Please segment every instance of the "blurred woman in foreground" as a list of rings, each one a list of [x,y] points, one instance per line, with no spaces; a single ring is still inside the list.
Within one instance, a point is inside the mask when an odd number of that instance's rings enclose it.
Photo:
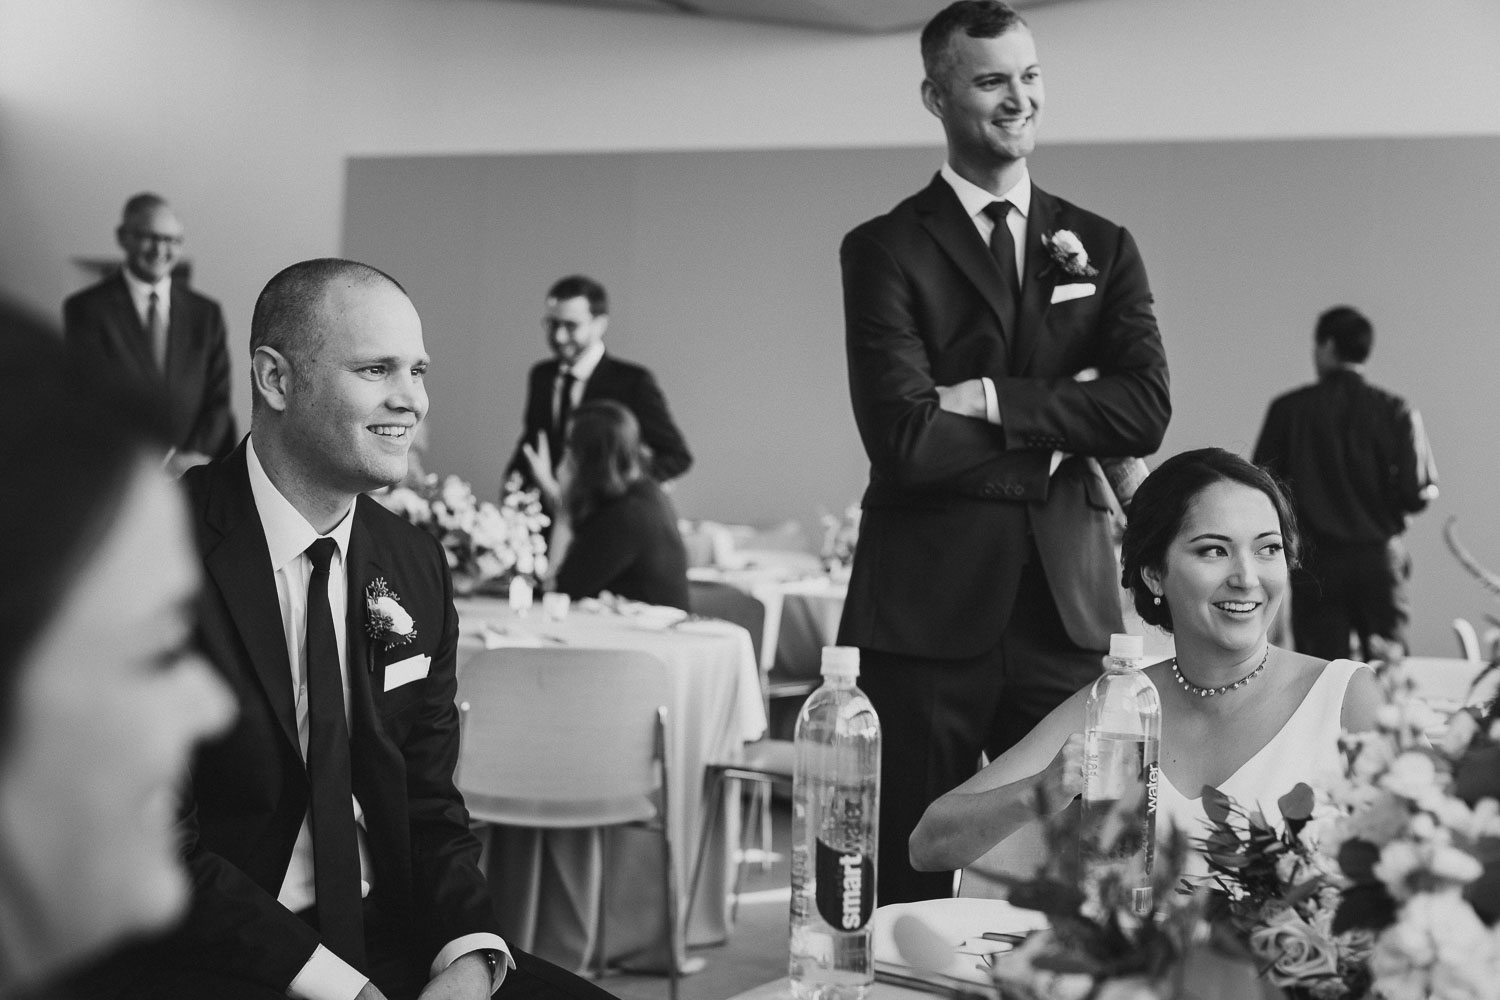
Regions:
[[[1148,476],[1132,500],[1122,548],[1123,579],[1143,620],[1174,634],[1176,658],[1145,668],[1162,702],[1158,835],[1175,823],[1195,842],[1208,833],[1200,791],[1210,785],[1275,819],[1275,801],[1300,780],[1316,786],[1339,780],[1344,768],[1337,741],[1341,731],[1370,730],[1382,697],[1372,671],[1350,660],[1327,661],[1271,646],[1266,635],[1279,611],[1300,543],[1287,494],[1267,472],[1222,449],[1210,448],[1174,455]],[[1016,746],[929,807],[910,839],[911,863],[921,871],[965,867],[1034,818],[1038,792],[1053,812],[1062,811],[1082,790],[1085,710],[1089,687],[1059,706]],[[1196,853],[1188,860],[1191,874],[1207,871]]]
[[[226,728],[233,714],[232,695],[191,646],[200,566],[178,488],[162,469],[163,444],[156,438],[149,404],[73,367],[58,341],[6,329],[1,367],[0,421],[7,431],[0,440],[0,524],[5,532],[0,574],[0,996],[47,995],[47,982],[127,939],[165,929],[184,913],[190,894],[174,831],[179,790],[195,743]]]
[[[575,598],[596,596],[606,591],[629,599],[688,610],[687,556],[670,500],[644,470],[638,422],[630,410],[615,401],[597,400],[582,405],[572,414],[565,455],[558,474],[562,510],[571,527],[571,539],[556,574],[556,588]]]

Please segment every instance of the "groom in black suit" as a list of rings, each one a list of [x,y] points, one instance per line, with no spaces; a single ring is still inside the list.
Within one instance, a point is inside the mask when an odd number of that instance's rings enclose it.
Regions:
[[[914,873],[907,858],[908,836],[928,804],[974,772],[981,751],[993,758],[1018,741],[1050,710],[1097,675],[1110,633],[1123,628],[1111,523],[1112,492],[1096,458],[1150,455],[1160,444],[1170,413],[1167,368],[1141,255],[1125,229],[1033,186],[1027,166],[1043,104],[1041,74],[1031,31],[1011,8],[994,0],[963,0],[938,13],[922,33],[924,105],[943,123],[949,158],[927,188],[848,234],[841,249],[852,409],[872,468],[839,642],[861,647],[862,687],[871,695],[884,731],[878,895],[882,903],[948,896],[952,873]]]
[[[428,364],[418,314],[397,282],[371,267],[339,259],[294,264],[272,279],[256,302],[251,331],[254,399],[251,434],[225,459],[187,474],[207,580],[200,625],[202,645],[238,693],[241,717],[227,738],[205,749],[193,770],[185,853],[196,885],[190,918],[156,954],[130,995],[141,997],[299,997],[311,1000],[481,1000],[500,988],[502,997],[546,995],[596,1000],[607,993],[506,946],[499,936],[464,804],[452,780],[459,744],[455,691],[456,620],[449,572],[439,543],[361,494],[402,478],[413,433],[428,409],[424,379]]]

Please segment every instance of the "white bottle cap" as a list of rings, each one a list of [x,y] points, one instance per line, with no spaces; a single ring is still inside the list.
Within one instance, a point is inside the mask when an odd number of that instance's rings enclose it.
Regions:
[[[1143,636],[1131,634],[1118,633],[1111,635],[1109,655],[1112,659],[1140,660],[1144,655]]]
[[[822,648],[821,675],[826,676],[848,677],[853,678],[859,676],[859,651],[857,647],[835,646],[826,646]]]

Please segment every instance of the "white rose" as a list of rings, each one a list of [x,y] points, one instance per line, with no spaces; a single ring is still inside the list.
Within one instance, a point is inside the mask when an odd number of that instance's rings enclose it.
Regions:
[[[1307,980],[1337,974],[1336,950],[1333,943],[1311,927],[1293,910],[1287,908],[1266,924],[1252,931],[1249,942],[1252,952],[1269,965],[1267,977],[1275,986],[1294,986]]]
[[[382,595],[375,600],[375,611],[390,621],[389,631],[393,634],[399,636],[410,635],[414,628],[414,623],[410,615],[390,595]]]

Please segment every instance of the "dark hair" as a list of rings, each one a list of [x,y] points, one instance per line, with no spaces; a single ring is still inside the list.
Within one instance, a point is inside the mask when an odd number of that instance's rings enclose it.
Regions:
[[[1315,330],[1315,343],[1322,344],[1331,340],[1336,354],[1340,361],[1356,364],[1365,362],[1372,350],[1374,335],[1373,326],[1366,317],[1353,307],[1341,305],[1329,309],[1319,316]]]
[[[1172,631],[1171,611],[1165,602],[1157,605],[1142,573],[1146,568],[1160,569],[1194,499],[1213,483],[1224,481],[1235,482],[1266,494],[1277,513],[1288,568],[1299,565],[1300,537],[1292,504],[1284,487],[1271,473],[1222,448],[1205,448],[1184,452],[1167,459],[1144,480],[1131,499],[1121,551],[1122,586],[1132,592],[1136,610],[1145,622]]]
[[[546,299],[560,301],[580,297],[587,298],[592,316],[599,316],[608,314],[608,303],[607,294],[603,286],[596,281],[584,275],[570,275],[559,280],[547,291]]]
[[[113,525],[142,460],[160,461],[166,450],[167,428],[162,407],[135,387],[68,350],[57,334],[37,332],[7,304],[0,312],[0,377],[6,388],[0,395],[0,418],[7,429],[0,441],[0,524],[5,524],[4,571],[0,578],[0,706],[0,748],[9,740],[19,674],[36,642],[54,617],[77,577]]]
[[[387,282],[406,295],[405,289],[394,278],[377,268],[351,260],[335,258],[320,258],[300,262],[285,268],[270,279],[257,298],[252,315],[250,334],[250,350],[252,357],[261,346],[272,348],[289,357],[303,357],[316,352],[327,335],[318,311],[328,286],[340,280],[354,285]]]
[[[1026,26],[1025,20],[1012,8],[999,0],[957,0],[933,17],[922,30],[920,45],[926,78],[939,88],[943,89],[951,41],[954,35],[961,32],[972,38],[993,39],[1019,26]]]
[[[122,209],[121,220],[121,226],[127,224],[134,216],[154,209],[168,206],[168,202],[160,195],[150,192],[141,192],[129,198]]]
[[[638,421],[628,408],[614,400],[595,400],[582,404],[571,416],[567,440],[567,453],[572,459],[572,476],[565,502],[574,523],[580,523],[604,502],[622,496],[643,474],[643,461]]]

